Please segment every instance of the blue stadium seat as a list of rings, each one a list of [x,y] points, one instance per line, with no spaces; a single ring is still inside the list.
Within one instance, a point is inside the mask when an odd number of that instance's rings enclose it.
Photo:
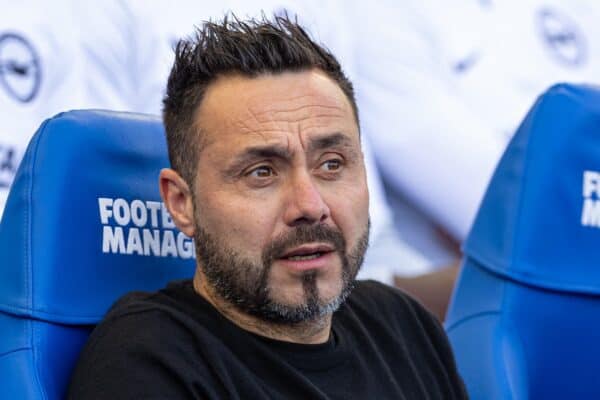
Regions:
[[[91,330],[118,297],[131,290],[156,290],[171,280],[191,277],[195,268],[193,242],[176,230],[161,202],[158,190],[158,175],[161,168],[169,166],[162,124],[158,118],[134,114],[99,111],[70,111],[45,121],[32,139],[16,176],[0,226],[0,399],[64,399],[70,375],[80,349]]]
[[[549,89],[535,104],[510,143],[496,170],[464,246],[465,259],[445,324],[463,376],[472,399],[600,399],[600,241],[600,87],[560,84]]]

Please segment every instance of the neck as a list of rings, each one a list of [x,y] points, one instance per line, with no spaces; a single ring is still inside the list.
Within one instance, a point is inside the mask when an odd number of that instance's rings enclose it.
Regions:
[[[248,314],[241,311],[217,295],[212,287],[208,285],[204,275],[198,272],[194,275],[193,284],[195,292],[207,300],[220,313],[240,328],[258,335],[277,340],[302,344],[317,344],[324,343],[329,339],[332,318],[331,314],[320,318],[290,325],[273,323]]]

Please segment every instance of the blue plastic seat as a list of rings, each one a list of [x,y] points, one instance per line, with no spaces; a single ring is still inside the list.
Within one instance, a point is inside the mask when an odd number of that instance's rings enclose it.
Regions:
[[[13,184],[0,226],[0,399],[63,399],[80,349],[94,325],[100,320],[113,302],[124,293],[133,290],[156,290],[171,280],[191,277],[195,268],[193,242],[175,229],[160,200],[158,189],[159,169],[169,166],[162,124],[158,118],[134,114],[99,111],[74,111],[61,114],[44,122],[31,141]]]
[[[446,328],[456,355],[459,368],[472,399],[600,399],[600,237],[600,87],[560,84],[551,88],[538,99],[512,140],[496,169],[464,247],[465,258],[446,321]]]

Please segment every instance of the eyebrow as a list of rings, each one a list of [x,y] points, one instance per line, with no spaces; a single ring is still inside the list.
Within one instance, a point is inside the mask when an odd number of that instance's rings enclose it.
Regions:
[[[275,158],[283,160],[291,159],[293,155],[287,147],[279,145],[262,145],[247,147],[243,152],[236,157],[223,173],[227,176],[236,176],[241,168],[255,160],[266,159],[271,159]],[[310,140],[307,151],[310,153],[329,148],[336,147],[351,147],[352,142],[348,136],[338,132],[331,134],[315,138]]]
[[[231,176],[236,175],[242,167],[254,160],[268,158],[289,159],[292,155],[290,151],[285,147],[277,145],[266,145],[264,146],[253,146],[246,149],[234,159],[228,168],[224,171],[226,175]]]
[[[338,132],[332,134],[316,138],[311,140],[308,146],[308,152],[312,152],[329,148],[333,147],[346,146],[351,146],[351,141],[348,136]]]

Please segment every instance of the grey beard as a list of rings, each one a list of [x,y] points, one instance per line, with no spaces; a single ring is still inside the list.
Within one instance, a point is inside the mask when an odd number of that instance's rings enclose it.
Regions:
[[[355,278],[362,264],[368,244],[369,224],[355,247],[348,255],[346,251],[346,243],[340,231],[323,225],[300,225],[292,231],[276,239],[262,252],[262,263],[257,263],[242,257],[233,250],[221,245],[209,233],[198,227],[195,237],[196,253],[207,281],[221,298],[242,312],[272,323],[284,325],[293,325],[322,318],[335,312],[351,293]],[[315,271],[306,271],[302,277],[304,301],[298,305],[290,305],[276,302],[271,297],[268,279],[272,264],[286,249],[308,242],[319,242],[332,244],[342,260],[342,289],[336,297],[327,301],[320,298]]]

